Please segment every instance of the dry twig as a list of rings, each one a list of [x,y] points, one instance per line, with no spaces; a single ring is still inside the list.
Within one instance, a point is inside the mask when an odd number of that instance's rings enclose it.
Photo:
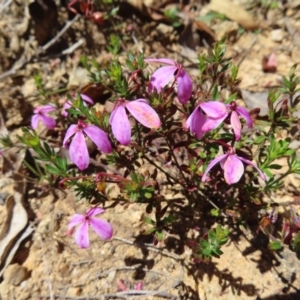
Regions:
[[[161,248],[158,248],[151,245],[147,244],[136,243],[119,237],[114,236],[112,240],[115,240],[135,246],[140,247],[147,248],[147,249],[160,254],[174,259],[174,260],[182,262],[185,265],[182,258],[179,256],[175,254],[169,252]]]
[[[132,296],[136,297],[141,296],[156,296],[168,299],[178,299],[178,296],[165,292],[160,292],[148,290],[139,290],[141,291],[135,290],[129,290],[127,291],[114,293],[106,294],[99,296],[84,296],[76,297],[61,295],[54,295],[54,298],[62,299],[81,300],[85,300],[89,299],[90,300],[97,299],[102,300],[118,298],[128,299],[128,296]],[[46,295],[41,295],[38,297],[43,298],[50,298],[50,296]]]
[[[115,271],[132,270],[136,270],[139,266],[140,268],[140,264],[135,264],[137,265],[129,266],[124,266],[112,268],[109,269],[104,271],[98,272],[95,276],[91,277],[89,282],[99,278],[104,277],[110,275],[108,274]],[[81,286],[87,283],[86,281],[82,281],[75,283],[58,287],[58,289],[63,289],[71,287],[76,287]]]
[[[34,54],[29,57],[26,57],[27,54],[25,50],[19,60],[15,63],[11,69],[5,72],[0,75],[0,81],[6,79],[6,78],[16,74],[16,72],[24,66],[35,58],[38,57],[49,48],[58,41],[61,36],[79,19],[80,15],[76,15],[72,20],[67,22],[64,27],[60,30],[56,36],[46,44],[37,50]],[[77,43],[65,50],[60,54],[63,55],[66,50],[66,54],[70,54],[71,48],[73,51],[76,49],[83,43],[81,41],[79,45],[78,46],[79,40]]]
[[[38,55],[45,51],[58,41],[63,34],[80,18],[80,15],[78,13],[72,20],[67,22],[64,27],[60,30],[56,36],[46,44],[39,49],[37,53],[37,55]]]

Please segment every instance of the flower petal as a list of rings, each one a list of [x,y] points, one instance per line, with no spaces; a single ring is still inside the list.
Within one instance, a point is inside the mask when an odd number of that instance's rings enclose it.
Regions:
[[[88,248],[90,244],[89,240],[88,227],[88,222],[86,221],[84,221],[77,229],[74,236],[76,244],[80,247],[83,248]]]
[[[177,67],[175,66],[164,66],[155,71],[152,75],[150,79],[150,82],[148,87],[150,92],[153,92],[155,89],[159,94],[163,88],[171,81],[174,76],[175,71],[176,73]]]
[[[216,118],[209,118],[209,116],[206,120],[206,121],[202,127],[202,131],[204,132],[208,132],[217,128],[224,120],[227,116],[226,114],[224,117],[218,119]]]
[[[119,105],[119,106],[115,108],[113,112],[111,114],[109,122],[112,127],[112,131],[116,139],[123,145],[127,145],[130,143],[131,139],[131,127],[125,108],[121,105]]]
[[[236,109],[237,113],[243,117],[247,124],[248,128],[252,128],[253,126],[253,122],[251,117],[248,111],[244,107],[238,106]]]
[[[66,110],[71,108],[72,106],[71,102],[68,100],[63,106],[61,114],[65,117],[69,116],[68,115],[68,112]]]
[[[31,121],[31,127],[35,130],[37,129],[39,121],[41,120],[41,115],[37,114],[36,114],[32,116]]]
[[[225,104],[222,103],[217,101],[210,101],[208,102],[204,102],[200,104],[201,109],[206,113],[208,117],[215,118],[220,119],[218,118],[223,118],[223,117],[228,115],[227,109],[225,105]]]
[[[83,102],[86,102],[92,105],[94,104],[94,101],[88,96],[84,94],[80,94],[81,98],[85,101]]]
[[[56,110],[56,106],[55,108],[54,106],[49,104],[49,105],[40,106],[35,109],[34,112],[35,113],[39,113],[46,114],[48,113]]]
[[[232,126],[235,136],[235,137],[237,141],[240,140],[241,134],[241,128],[242,128],[240,120],[237,112],[236,111],[232,111],[231,113],[230,122]]]
[[[151,107],[145,99],[138,99],[134,101],[128,101],[125,106],[136,120],[137,120],[143,125],[146,127],[151,128],[158,128],[162,125],[161,124],[159,117],[155,110]]]
[[[54,119],[51,117],[45,115],[41,115],[41,119],[45,126],[49,129],[54,129],[56,125],[56,123],[55,119]]]
[[[266,181],[267,179],[266,175],[253,163],[249,160],[245,159],[245,158],[237,156],[239,159],[247,164],[252,166],[253,167],[257,170],[259,174],[262,179],[262,180]]]
[[[190,129],[191,133],[195,133],[197,138],[200,139],[204,134],[203,130],[202,132],[202,127],[206,120],[206,116],[202,114],[199,107],[196,107],[196,108],[193,112],[189,117],[186,122],[185,126]]]
[[[135,287],[135,290],[142,290],[143,284],[143,282],[139,282]]]
[[[92,218],[90,220],[90,224],[93,229],[97,234],[98,236],[104,240],[108,240],[112,237],[113,233],[113,229],[111,225],[108,221],[102,219]]]
[[[85,220],[85,217],[83,215],[79,214],[74,214],[71,218],[68,224],[68,231],[69,231],[75,226],[81,223]]]
[[[112,152],[112,147],[107,135],[105,132],[96,126],[94,125],[87,125],[83,130],[87,135],[97,146],[103,153],[107,154]]]
[[[153,58],[149,58],[147,59],[143,59],[148,63],[160,63],[167,64],[171,65],[176,66],[176,64],[173,60],[166,58],[159,58],[161,59]]]
[[[71,136],[75,134],[77,131],[77,125],[73,125],[75,124],[71,125],[70,126],[67,131],[65,135],[65,137],[63,141],[63,147],[67,147],[67,143]]]
[[[79,130],[74,136],[70,145],[69,152],[70,158],[73,163],[81,170],[83,170],[87,168],[89,164],[90,160],[89,154],[88,151],[83,133]]]
[[[224,164],[224,175],[225,179],[228,184],[233,184],[239,181],[242,176],[244,172],[244,166],[240,159],[234,154],[229,154]]]
[[[203,132],[207,132],[215,129],[224,121],[228,114],[226,106],[223,103],[215,101],[208,101],[210,102],[205,102],[200,104],[201,109],[206,113],[208,117],[205,123],[202,127]]]
[[[207,167],[202,177],[201,181],[204,182],[205,182],[207,177],[207,173],[218,163],[222,160],[223,160],[224,158],[225,160],[228,155],[229,154],[225,154],[221,155],[212,160]]]
[[[98,207],[93,207],[89,208],[86,212],[86,216],[91,217],[93,217],[100,214],[104,213],[106,211],[102,208]]]
[[[192,89],[193,87],[191,79],[187,73],[185,71],[181,70],[181,71],[177,78],[177,90],[179,102],[183,104],[186,104],[190,98],[192,93]]]

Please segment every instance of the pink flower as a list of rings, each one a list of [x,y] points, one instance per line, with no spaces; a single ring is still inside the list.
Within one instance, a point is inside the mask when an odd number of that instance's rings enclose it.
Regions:
[[[155,111],[148,103],[145,99],[139,99],[132,101],[122,99],[118,99],[116,104],[111,114],[109,121],[112,127],[112,131],[116,139],[123,145],[128,145],[131,140],[131,126],[126,112],[126,108],[130,112],[133,117],[143,125],[148,128],[160,128],[161,124],[158,114]]]
[[[110,142],[106,133],[94,125],[84,123],[83,121],[79,120],[77,125],[71,125],[67,131],[63,142],[63,146],[67,148],[67,143],[71,136],[74,136],[70,144],[69,151],[71,161],[81,170],[85,169],[89,166],[90,159],[88,151],[85,140],[85,134],[90,138],[103,153],[111,153],[112,149]]]
[[[191,132],[195,134],[198,139],[201,139],[205,132],[202,131],[202,127],[204,124],[207,118],[202,112],[202,111],[198,105],[196,108],[186,121],[185,126],[190,129]]]
[[[122,280],[117,280],[117,283],[116,281],[118,288],[118,290],[123,291],[125,291],[132,289],[129,286],[129,289],[127,287]],[[143,284],[143,282],[139,282],[138,284],[134,286],[134,290],[139,291],[137,290],[142,290]]]
[[[212,160],[209,164],[202,177],[202,182],[205,182],[207,178],[207,173],[218,163],[220,163],[221,167],[224,171],[224,175],[225,179],[228,184],[233,184],[239,181],[242,176],[244,172],[244,167],[243,162],[255,168],[258,172],[260,176],[264,181],[266,180],[266,176],[265,175],[255,164],[248,160],[235,154],[233,149],[231,148],[228,152],[228,153],[221,155]]]
[[[67,100],[63,106],[62,112],[61,114],[65,117],[69,116],[68,115],[68,112],[66,110],[71,108],[72,106],[72,104],[70,100]],[[91,98],[84,94],[80,94],[81,97],[83,101],[83,103],[86,107],[88,102],[90,104],[93,105],[94,103],[94,102]]]
[[[79,225],[75,233],[75,241],[78,246],[82,248],[88,248],[90,244],[88,230],[90,225],[97,235],[104,240],[109,240],[113,234],[113,230],[111,225],[108,221],[101,219],[95,218],[95,216],[104,212],[104,209],[98,207],[94,207],[87,210],[85,215],[77,214],[73,215],[68,225],[68,233],[70,234],[74,226]]]
[[[196,133],[197,138],[201,138],[205,132],[208,132],[215,129],[230,115],[230,122],[232,126],[235,136],[236,140],[240,140],[242,125],[240,121],[240,117],[244,118],[248,127],[251,128],[253,127],[253,123],[251,117],[249,113],[244,107],[239,106],[238,107],[234,101],[229,104],[225,104],[220,102],[214,101],[210,101],[208,102],[204,102],[199,104],[194,111],[190,116],[186,122],[186,126],[190,129],[192,133]],[[202,110],[206,114],[205,118],[202,112]],[[199,121],[201,118],[201,122]]]
[[[248,128],[253,128],[253,123],[251,117],[248,111],[243,107],[235,105],[237,103],[233,101],[229,104],[224,104],[220,102],[212,101],[204,103],[200,105],[202,110],[206,113],[208,117],[205,123],[202,127],[203,132],[207,132],[216,129],[230,114],[230,122],[232,126],[235,136],[236,140],[239,140],[241,136],[241,132],[242,126],[240,121],[240,117],[244,118],[247,124]]]
[[[142,290],[143,284],[143,282],[139,282],[135,287],[135,290]]]
[[[187,73],[182,69],[182,65],[178,64],[172,60],[167,58],[155,59],[156,58],[150,59],[145,59],[146,62],[151,63],[151,62],[158,63],[163,63],[169,65],[160,68],[153,73],[150,81],[149,88],[149,92],[153,92],[155,88],[159,94],[163,88],[174,78],[177,83],[177,90],[179,102],[185,105],[191,96],[192,90],[192,83],[191,79]]]
[[[36,130],[39,122],[42,121],[43,124],[49,129],[54,129],[56,125],[56,120],[48,115],[51,112],[56,110],[56,108],[54,106],[50,105],[43,105],[45,106],[41,106],[37,107],[34,111],[34,114],[31,119],[31,127],[35,130]]]

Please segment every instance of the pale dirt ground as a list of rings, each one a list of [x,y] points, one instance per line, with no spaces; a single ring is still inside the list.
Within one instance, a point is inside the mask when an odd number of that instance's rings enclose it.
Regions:
[[[139,282],[143,281],[143,290],[165,293],[164,297],[158,295],[138,296],[127,296],[126,299],[161,299],[165,298],[213,300],[252,299],[300,299],[300,264],[295,254],[287,249],[279,256],[267,250],[267,241],[263,235],[252,230],[246,231],[242,234],[233,231],[230,240],[222,249],[224,253],[220,259],[214,258],[210,264],[194,264],[191,260],[191,249],[181,242],[178,236],[166,234],[166,241],[159,246],[165,250],[159,251],[151,245],[151,239],[143,238],[140,233],[144,226],[142,220],[143,205],[118,206],[108,209],[105,216],[114,226],[114,239],[105,243],[101,241],[90,231],[91,247],[86,250],[79,249],[72,238],[66,235],[66,228],[69,218],[75,211],[84,213],[86,204],[77,201],[73,193],[56,190],[57,199],[50,193],[36,197],[41,192],[39,187],[31,187],[26,196],[26,201],[32,212],[31,220],[35,220],[35,229],[32,235],[22,243],[11,264],[6,270],[0,286],[1,300],[21,299],[100,299],[103,295],[118,292],[116,280],[123,280],[128,287],[132,287]],[[232,56],[235,62],[240,64],[241,89],[253,92],[263,92],[279,83],[282,75],[287,75],[291,66],[299,61],[300,12],[299,6],[293,5],[284,13],[269,12],[266,20],[260,22],[262,27],[259,33],[245,32],[239,36],[237,22],[227,20],[226,27],[221,21],[211,26],[219,39],[222,34],[230,34],[231,38],[228,47],[228,56]],[[83,82],[87,82],[86,74],[78,66],[79,55],[83,53],[93,54],[99,62],[107,56],[105,48],[105,34],[95,25],[81,18],[72,28],[61,49],[83,37],[95,46],[92,51],[90,45],[79,47],[72,55],[64,57],[49,57],[43,60],[34,60],[17,70],[15,75],[0,81],[1,99],[7,127],[12,136],[18,134],[20,125],[28,125],[32,111],[32,106],[38,98],[32,75],[38,69],[42,70],[47,88],[65,87],[78,89]],[[16,59],[20,58],[22,51],[35,52],[37,48],[34,41],[32,25],[26,21],[24,6],[13,3],[2,14],[0,20],[0,73],[9,70]],[[205,51],[204,47],[188,48],[177,43],[178,38],[170,26],[152,22],[143,25],[143,30],[137,29],[137,41],[130,47],[134,52],[141,47],[147,55],[163,57],[167,55],[177,59],[184,55],[186,64],[191,66],[191,73],[195,72],[191,64],[199,52]],[[263,200],[278,202],[293,202],[299,186],[299,179],[291,175],[286,181],[284,190]],[[273,53],[277,55],[278,67],[276,73],[263,73],[261,63],[262,57]],[[1,178],[1,193],[13,193],[12,181],[5,177]],[[0,206],[0,225],[4,223],[6,216],[6,206]],[[287,18],[295,30],[295,34],[291,35],[286,26]],[[28,33],[18,34],[14,22],[22,29]],[[133,17],[134,26],[140,26]],[[16,43],[12,49],[12,36]],[[140,31],[149,32],[144,37]],[[165,36],[170,38],[166,45]],[[29,48],[28,41],[34,45]],[[199,8],[199,14],[204,13]],[[131,22],[127,19],[127,25]]]

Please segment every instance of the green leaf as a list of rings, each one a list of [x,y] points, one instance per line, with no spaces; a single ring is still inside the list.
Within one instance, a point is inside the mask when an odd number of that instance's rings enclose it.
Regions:
[[[203,239],[202,238],[201,243],[203,247],[203,248],[207,248],[210,247],[210,244],[207,240]]]
[[[269,169],[265,168],[261,170],[270,178],[272,178],[274,175],[273,174]]]
[[[180,18],[178,16],[179,11],[177,7],[175,6],[169,9],[165,9],[164,11],[164,15],[172,22],[172,26],[175,27],[179,27],[181,25],[180,20]]]
[[[282,248],[281,242],[277,241],[271,241],[268,246],[269,249],[274,251],[279,250]]]
[[[226,242],[228,238],[229,230],[228,228],[224,228],[219,224],[218,224],[215,230],[216,232],[217,240],[224,242],[224,241]]]
[[[282,78],[284,86],[288,87],[289,89],[291,85],[289,80],[284,76]]]
[[[236,65],[232,65],[231,70],[231,76],[233,80],[236,80],[238,75],[239,69],[240,68]],[[236,93],[235,93],[236,95],[238,94]]]
[[[272,103],[270,104],[274,104],[280,96],[281,94],[280,92],[274,89],[273,89],[271,91],[270,89],[268,96],[268,100]]]
[[[138,181],[138,177],[136,173],[135,172],[131,172],[130,175],[131,178],[133,182],[137,183]]]
[[[61,175],[61,171],[59,170],[55,167],[51,165],[47,164],[45,166],[48,171],[52,174],[59,175]]]
[[[201,21],[208,22],[208,23],[212,21],[212,20],[221,19],[219,20],[224,21],[228,20],[226,16],[223,14],[222,14],[215,12],[211,11],[209,12],[205,15],[197,18],[196,19]]]
[[[211,256],[211,252],[212,252],[211,248],[206,248],[204,249],[203,249],[202,253],[206,256],[210,257]]]
[[[146,197],[144,198],[151,199],[153,195],[154,194],[147,192],[143,195]]]
[[[269,170],[270,169],[274,169],[278,170],[282,168],[282,166],[277,164],[270,164],[272,165],[268,165]]]
[[[210,241],[210,242],[215,240],[216,238],[216,234],[215,230],[212,229],[208,231],[208,238]]]
[[[146,235],[150,234],[156,231],[156,229],[157,228],[153,227],[148,229],[143,233]]]
[[[134,56],[130,51],[128,54],[128,58],[130,62],[134,62],[135,61]]]
[[[212,208],[210,212],[212,216],[217,217],[220,215],[220,211],[219,210],[214,208],[213,210]]]
[[[138,66],[140,70],[144,70],[145,69],[147,65],[144,59],[144,54],[142,53],[140,53],[138,59]]]
[[[113,34],[112,33],[109,37],[109,43],[107,47],[108,51],[114,55],[115,55],[119,52],[120,48],[120,43],[121,45],[120,39],[117,35]]]
[[[295,251],[298,253],[300,253],[300,232],[298,232],[294,238],[292,243],[292,247],[294,250]]]
[[[200,72],[200,76],[202,76],[207,66],[207,64],[204,56],[198,56],[199,64],[198,63],[198,68]]]
[[[152,219],[146,216],[145,215],[144,220],[147,224],[154,225],[155,223]]]
[[[213,86],[212,93],[212,98],[213,100],[217,100],[219,97],[218,85],[217,83]]]
[[[116,15],[119,10],[119,6],[114,7],[111,11],[110,14],[112,16]],[[106,2],[111,3],[112,3],[113,0],[105,0]]]
[[[156,235],[158,241],[162,241],[163,239],[163,233],[158,231],[157,230]]]
[[[63,157],[57,156],[57,158],[56,162],[58,166],[59,166],[62,171],[67,171],[67,159]]]
[[[292,149],[290,149],[285,152],[285,156],[291,156],[295,151]]]
[[[22,128],[23,134],[22,136],[18,136],[18,138],[25,146],[34,148],[34,149],[38,148],[37,149],[41,147],[40,142],[40,140],[37,134],[34,130],[23,127]]]
[[[264,135],[260,136],[259,136],[252,142],[255,144],[259,144],[263,143],[266,139],[267,137]]]
[[[215,255],[220,256],[224,253],[218,248],[212,248],[212,251]]]
[[[235,101],[237,97],[237,93],[232,94],[224,103],[227,104],[229,104],[233,101]]]
[[[173,215],[169,215],[167,216],[163,219],[163,223],[166,225],[168,225],[173,223],[177,220],[176,219]]]

